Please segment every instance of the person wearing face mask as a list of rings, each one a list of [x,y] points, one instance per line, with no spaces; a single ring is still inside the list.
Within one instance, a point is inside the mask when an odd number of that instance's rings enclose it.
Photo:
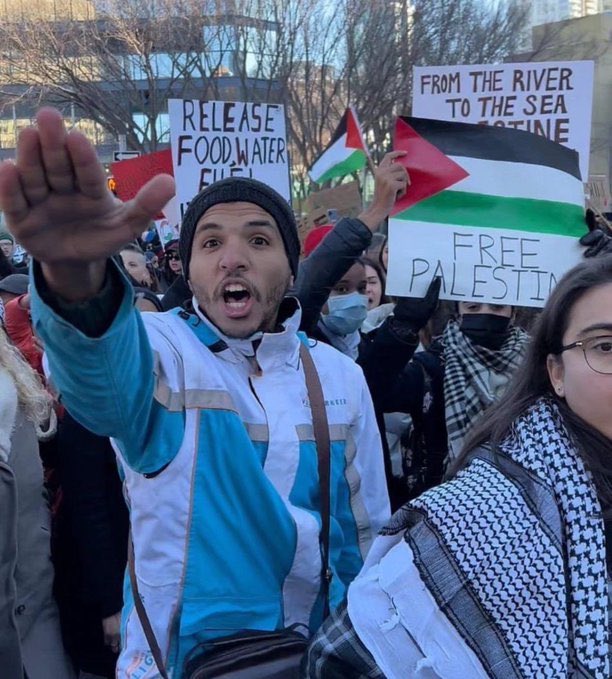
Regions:
[[[359,331],[367,315],[368,299],[365,293],[367,284],[364,264],[359,259],[351,267],[337,284],[333,287],[329,297],[322,311],[320,320],[316,330],[311,333],[311,337],[328,343],[352,358],[356,359],[358,355],[361,336]]]
[[[402,299],[395,312],[372,337],[363,350],[359,360],[370,388],[380,424],[384,413],[401,412],[410,414],[413,424],[406,441],[410,454],[401,477],[391,476],[387,464],[387,477],[393,509],[442,481],[445,467],[457,458],[466,434],[485,409],[502,395],[511,377],[523,358],[528,340],[528,334],[513,325],[514,311],[512,307],[471,302],[459,302],[457,318],[448,322],[441,337],[435,338],[427,350],[417,353],[418,335],[436,309],[439,284],[431,286],[425,299]]]
[[[375,543],[363,569],[348,591],[348,605],[331,616],[312,642],[302,675],[311,679],[339,677],[458,679],[487,679],[495,677],[553,677],[609,679],[612,668],[612,434],[612,256],[606,256],[577,265],[558,282],[537,322],[526,355],[504,394],[471,429],[449,480],[399,509]]]
[[[368,247],[377,228],[388,216],[396,200],[404,194],[409,184],[408,173],[394,160],[406,154],[401,151],[387,153],[376,170],[374,197],[370,206],[355,219],[343,218],[332,229],[327,226],[315,228],[305,242],[306,257],[300,264],[294,290],[302,308],[302,322],[300,328],[309,336],[332,345],[353,358],[357,358],[360,339],[359,330],[367,315],[368,299],[366,295],[367,279],[364,263],[358,261],[360,256]]]

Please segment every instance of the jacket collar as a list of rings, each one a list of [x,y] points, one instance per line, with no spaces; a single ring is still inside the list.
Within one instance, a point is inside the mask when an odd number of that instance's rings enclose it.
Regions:
[[[248,360],[254,367],[256,372],[264,372],[285,364],[292,365],[297,369],[299,365],[299,350],[300,340],[298,333],[301,320],[301,310],[298,300],[292,297],[287,297],[282,301],[279,311],[279,318],[280,324],[277,332],[269,333],[258,332],[247,338],[239,339],[228,337],[210,321],[199,307],[194,296],[193,301],[193,308],[197,316],[207,329],[213,333],[219,342],[209,347],[221,358],[229,362],[238,363]]]

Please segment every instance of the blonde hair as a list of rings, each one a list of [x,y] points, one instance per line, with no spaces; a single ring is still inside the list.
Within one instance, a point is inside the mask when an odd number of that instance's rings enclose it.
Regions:
[[[13,379],[17,392],[19,405],[24,409],[26,417],[35,425],[39,438],[51,436],[54,432],[57,422],[53,408],[53,398],[43,385],[39,376],[25,360],[20,353],[11,343],[4,329],[0,326],[0,368],[4,368]]]

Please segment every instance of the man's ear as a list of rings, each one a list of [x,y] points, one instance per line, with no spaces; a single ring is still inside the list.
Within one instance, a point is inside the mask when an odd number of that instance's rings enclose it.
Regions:
[[[564,398],[565,394],[564,383],[564,366],[561,357],[557,355],[549,354],[547,357],[547,369],[552,389],[559,397]]]

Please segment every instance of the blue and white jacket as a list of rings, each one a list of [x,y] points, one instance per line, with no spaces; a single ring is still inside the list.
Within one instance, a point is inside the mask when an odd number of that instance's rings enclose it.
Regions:
[[[111,327],[100,338],[89,338],[60,317],[33,291],[32,307],[36,330],[45,343],[52,377],[72,415],[96,434],[112,437],[125,474],[125,491],[129,503],[139,590],[172,677],[179,677],[186,656],[199,642],[247,629],[272,630],[300,622],[314,631],[322,619],[319,495],[317,457],[307,391],[299,354],[299,312],[297,305],[279,333],[262,335],[254,353],[252,341],[226,339],[204,316],[173,312],[142,315],[133,308],[128,287]],[[347,586],[358,573],[376,532],[390,517],[380,441],[370,396],[359,366],[334,349],[321,343],[310,347],[323,387],[330,427],[332,455],[330,556],[334,575],[331,588],[332,608],[344,599]],[[133,606],[132,590],[126,581],[118,677],[134,679],[159,676]]]

